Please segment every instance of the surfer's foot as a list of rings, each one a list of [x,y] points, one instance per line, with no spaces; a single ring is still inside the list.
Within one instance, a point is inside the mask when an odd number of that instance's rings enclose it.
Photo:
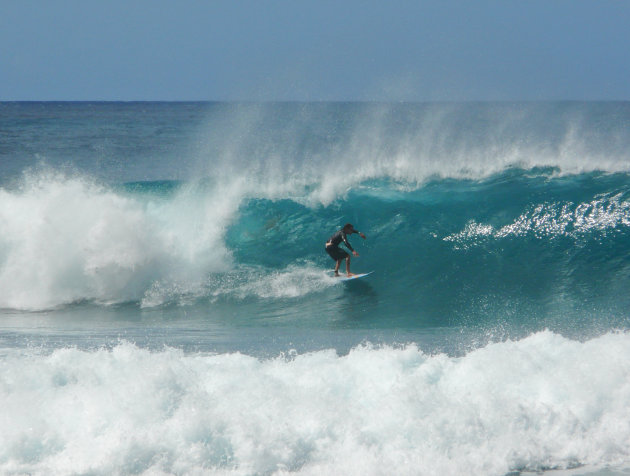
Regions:
[[[356,274],[352,273],[348,273],[347,276],[348,277],[356,276]]]
[[[334,277],[340,277],[340,274],[337,272],[335,272],[334,275]]]

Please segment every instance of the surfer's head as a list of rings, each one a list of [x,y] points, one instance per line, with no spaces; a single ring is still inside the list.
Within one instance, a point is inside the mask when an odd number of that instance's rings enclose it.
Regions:
[[[356,231],[354,228],[352,224],[348,223],[344,225],[343,230],[346,234],[349,234],[356,233]]]

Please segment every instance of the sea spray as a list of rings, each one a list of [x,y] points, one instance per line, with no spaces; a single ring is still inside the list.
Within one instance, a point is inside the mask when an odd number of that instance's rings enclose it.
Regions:
[[[327,206],[366,180],[389,179],[417,187],[435,178],[484,179],[512,168],[531,169],[551,169],[558,175],[590,173],[595,171],[614,172],[630,172],[627,152],[630,142],[622,121],[615,121],[613,117],[625,117],[630,112],[627,103],[481,103],[461,104],[451,103],[419,104],[353,103],[295,104],[257,104],[225,105],[211,109],[206,121],[200,124],[194,174],[228,180],[245,176],[261,198],[303,198],[310,204]]]

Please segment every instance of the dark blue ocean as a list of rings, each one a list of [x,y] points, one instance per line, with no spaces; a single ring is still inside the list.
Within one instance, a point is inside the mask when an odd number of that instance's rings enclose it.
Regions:
[[[407,475],[627,474],[630,460],[630,102],[465,103],[30,103],[0,103],[0,474],[42,474]],[[359,256],[351,259],[352,272],[374,272],[364,279],[343,283],[331,276],[334,263],[323,249],[327,238],[349,221],[367,237],[349,236]]]

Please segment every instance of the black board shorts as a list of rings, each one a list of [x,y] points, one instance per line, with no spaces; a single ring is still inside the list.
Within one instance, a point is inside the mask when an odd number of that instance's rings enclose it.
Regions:
[[[327,253],[332,257],[332,259],[336,261],[344,259],[349,256],[349,254],[343,250],[336,246],[328,246],[325,248]]]

